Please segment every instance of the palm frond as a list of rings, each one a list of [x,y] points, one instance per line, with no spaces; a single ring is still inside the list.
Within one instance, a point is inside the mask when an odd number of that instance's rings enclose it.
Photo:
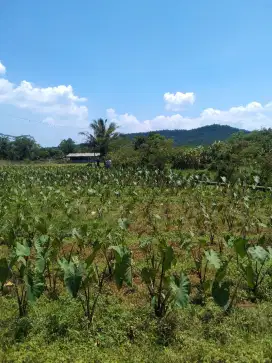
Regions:
[[[100,148],[101,155],[102,154],[106,154],[109,146],[110,141],[113,140],[117,139],[119,137],[119,133],[115,131],[119,128],[115,122],[111,122],[108,126],[108,121],[109,120],[100,118],[96,120],[93,120],[90,124],[91,133],[87,132],[81,132],[80,134],[86,137],[86,143],[92,148]]]

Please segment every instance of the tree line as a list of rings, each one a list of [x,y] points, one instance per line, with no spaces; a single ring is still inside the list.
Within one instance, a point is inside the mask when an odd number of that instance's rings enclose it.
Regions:
[[[41,147],[32,136],[19,136],[13,139],[4,136],[0,137],[0,158],[4,160],[20,161],[31,160],[29,161],[54,159],[61,161],[68,153],[85,152],[100,152],[102,158],[110,158],[115,166],[123,168],[143,166],[160,169],[166,168],[208,170],[215,173],[216,178],[220,179],[223,175],[229,179],[236,178],[246,174],[253,175],[259,175],[265,182],[272,181],[272,129],[267,129],[246,133],[242,131],[231,135],[226,141],[216,141],[209,145],[201,145],[197,147],[187,146],[175,146],[174,140],[155,132],[137,136],[131,138],[118,132],[118,125],[103,119],[93,120],[90,126],[90,132],[81,133],[84,138],[84,143],[78,144],[70,138],[62,140],[57,147]]]
[[[0,136],[0,159],[4,160],[19,161],[36,161],[34,160],[63,159],[68,153],[84,152],[88,152],[92,151],[96,152],[100,152],[101,156],[105,157],[109,151],[109,147],[113,141],[118,141],[119,135],[116,124],[112,122],[108,124],[108,120],[99,119],[93,121],[90,125],[91,132],[79,133],[84,136],[85,140],[82,144],[78,144],[71,138],[63,139],[57,147],[41,147],[32,136],[28,135],[19,136],[14,138],[7,136]]]

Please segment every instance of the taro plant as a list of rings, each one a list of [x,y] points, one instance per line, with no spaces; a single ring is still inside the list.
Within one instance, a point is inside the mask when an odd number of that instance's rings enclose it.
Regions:
[[[228,266],[229,261],[225,261],[217,271],[212,284],[212,296],[216,304],[220,306],[226,313],[230,312],[234,304],[241,281],[241,279],[236,283],[232,292],[231,291],[231,285],[230,281],[226,279],[227,272]]]
[[[198,291],[198,298],[202,304],[205,304],[206,298],[208,293],[210,292],[215,275],[216,271],[222,266],[222,261],[220,256],[215,250],[208,248],[208,246],[206,238],[195,238],[193,233],[189,239],[187,235],[187,237],[181,245],[181,249],[186,248],[186,249],[192,257],[194,262],[196,274],[199,280]]]
[[[60,266],[63,271],[63,276],[65,285],[68,291],[73,298],[78,298],[81,303],[85,315],[90,323],[92,323],[96,306],[100,295],[101,294],[105,277],[105,268],[100,273],[96,265],[95,267],[90,260],[90,258],[84,261],[80,261],[77,256],[72,256],[70,260],[64,258],[59,261]],[[92,297],[91,294],[91,287],[97,287],[96,293],[93,292],[94,297],[91,305],[91,301]]]
[[[1,259],[1,284],[8,286],[13,289],[17,300],[19,316],[22,317],[26,315],[29,302],[33,302],[40,297],[44,290],[45,284],[45,261],[46,247],[43,239],[39,238],[34,242],[34,249],[31,255],[31,249],[25,240],[21,243],[17,242],[12,252],[10,259]]]
[[[63,243],[64,238],[66,237],[66,233],[55,233],[51,236],[47,235],[42,235],[41,237],[47,245],[47,250],[44,256],[45,264],[46,289],[50,298],[55,299],[58,297],[58,290],[57,283],[60,276],[60,269],[58,263],[58,259],[62,251]]]
[[[167,312],[175,306],[184,307],[188,305],[189,299],[189,292],[190,286],[188,277],[181,273],[178,275],[171,272],[171,268],[175,265],[176,261],[175,254],[172,246],[167,243],[165,239],[158,239],[146,238],[140,242],[140,247],[144,254],[145,265],[141,270],[141,277],[147,288],[149,293],[151,304],[157,317],[161,318],[166,315]]]
[[[76,256],[72,256],[67,261],[66,257],[59,261],[59,264],[63,272],[64,283],[68,291],[73,298],[77,298],[81,303],[85,315],[88,321],[88,324],[92,324],[99,297],[102,295],[104,283],[107,278],[107,261],[105,261],[103,265],[100,260],[99,263],[95,263],[95,259],[99,251],[101,252],[102,245],[96,242],[93,247],[93,251],[85,260],[81,260]],[[113,251],[116,259],[115,261],[114,272],[115,280],[118,288],[122,287],[124,282],[131,286],[132,282],[131,259],[129,251],[124,246],[112,246],[108,248]]]
[[[248,259],[249,261],[245,271],[246,271],[247,281],[249,287],[254,297],[258,296],[259,290],[265,279],[271,271],[272,253],[272,247],[265,249],[261,246],[257,246],[249,247],[247,251]]]
[[[229,280],[226,279],[228,264],[231,258],[223,264],[217,272],[212,288],[212,294],[215,302],[223,308],[226,312],[230,311],[234,304],[240,287],[242,282],[245,282],[254,301],[258,297],[259,289],[265,278],[269,274],[271,269],[272,253],[271,246],[266,249],[261,246],[250,246],[248,240],[240,237],[234,237],[226,236],[226,245],[234,250],[238,276],[234,284],[231,284]]]
[[[258,295],[259,289],[267,275],[268,275],[271,269],[272,264],[272,248],[270,247],[265,248],[260,245],[250,245],[248,240],[244,238],[238,237],[227,237],[227,244],[235,250],[237,267],[243,279],[246,283],[249,290],[253,295],[254,300]],[[258,241],[262,244],[262,238]]]
[[[124,285],[122,284],[125,283],[129,286],[132,286],[132,261],[131,252],[128,248],[127,246],[119,245],[115,246],[111,246],[108,248],[114,252],[115,259],[114,268],[114,276],[117,287],[120,288]]]
[[[215,237],[217,229],[217,224],[216,218],[215,218],[218,212],[217,209],[217,204],[214,202],[212,202],[210,207],[208,210],[207,206],[203,203],[200,203],[200,205],[204,220],[204,225],[207,232],[209,236],[210,242],[212,244],[216,243],[215,242]]]

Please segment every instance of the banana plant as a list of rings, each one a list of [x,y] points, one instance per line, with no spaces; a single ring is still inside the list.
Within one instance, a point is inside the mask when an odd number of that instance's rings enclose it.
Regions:
[[[167,312],[175,306],[184,307],[188,305],[189,299],[189,278],[183,274],[177,275],[171,272],[171,268],[175,265],[176,261],[174,250],[165,240],[159,240],[148,238],[141,241],[140,247],[144,253],[145,259],[145,265],[141,270],[141,278],[147,287],[154,312],[157,317],[161,318],[166,315]]]

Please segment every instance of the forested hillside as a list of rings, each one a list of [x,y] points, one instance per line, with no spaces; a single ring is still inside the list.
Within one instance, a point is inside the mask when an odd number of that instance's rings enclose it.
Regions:
[[[240,131],[247,133],[250,131],[242,130],[225,125],[221,125],[213,124],[215,125],[205,126],[190,130],[160,130],[155,132],[165,137],[173,139],[175,146],[190,146],[207,145],[211,144],[215,141],[224,141],[234,134]],[[132,139],[138,136],[147,136],[149,133],[133,133],[125,135]]]

